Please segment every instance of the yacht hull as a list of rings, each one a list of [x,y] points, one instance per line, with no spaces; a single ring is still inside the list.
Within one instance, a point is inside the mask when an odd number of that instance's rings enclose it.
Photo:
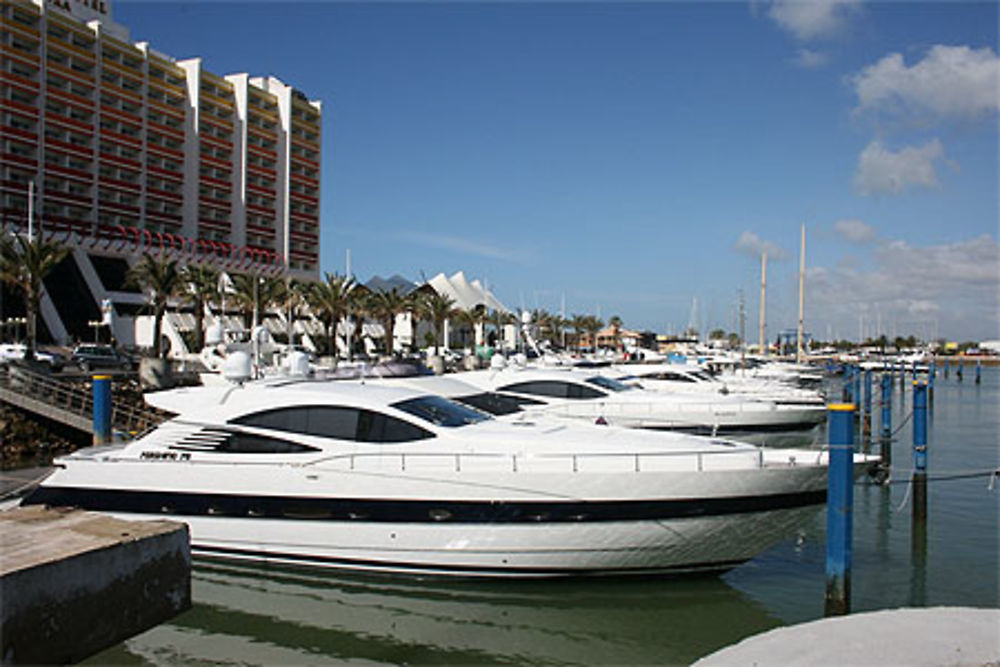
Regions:
[[[26,502],[78,506],[131,519],[170,518],[189,524],[194,554],[208,557],[361,570],[416,574],[503,577],[546,577],[723,571],[755,556],[812,518],[825,500],[827,467],[820,465],[769,465],[761,468],[690,471],[531,472],[524,460],[521,469],[475,473],[465,470],[436,471],[411,462],[404,473],[397,461],[362,466],[344,461],[322,467],[250,466],[236,478],[225,466],[138,462],[95,462],[76,460],[57,472]]]

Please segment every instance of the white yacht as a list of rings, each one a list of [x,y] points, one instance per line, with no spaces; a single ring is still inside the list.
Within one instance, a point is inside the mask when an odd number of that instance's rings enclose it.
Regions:
[[[750,376],[741,376],[738,372],[723,376],[714,376],[705,369],[696,365],[665,363],[661,364],[637,364],[617,365],[604,369],[602,373],[625,384],[655,391],[731,395],[760,400],[771,401],[779,405],[801,405],[825,407],[825,400],[822,394],[816,390],[799,388],[775,381],[769,381]]]
[[[82,450],[57,460],[57,469],[24,503],[82,507],[131,519],[168,518],[189,524],[193,552],[200,556],[397,573],[516,577],[722,571],[757,555],[809,519],[826,500],[827,456],[818,450],[774,450],[680,434],[664,434],[589,425],[529,416],[500,419],[429,393],[370,382],[273,379],[238,386],[185,388],[150,395],[151,403],[178,415],[129,444]],[[869,465],[865,456],[855,458],[856,475]]]
[[[790,405],[740,396],[699,393],[666,393],[631,387],[603,374],[600,369],[529,367],[516,364],[498,365],[490,369],[455,373],[453,377],[486,391],[515,397],[523,406],[549,414],[633,428],[679,431],[712,436],[726,435],[749,442],[760,443],[786,436],[801,438],[825,420],[826,410],[822,404]]]

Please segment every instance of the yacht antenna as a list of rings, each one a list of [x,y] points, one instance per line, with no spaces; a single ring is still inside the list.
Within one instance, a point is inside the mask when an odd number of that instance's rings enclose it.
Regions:
[[[804,294],[805,272],[805,224],[801,224],[800,256],[799,281],[798,321],[797,332],[796,363],[801,365],[803,354],[803,332],[804,310]]]
[[[739,334],[741,357],[741,369],[745,375],[746,363],[746,351],[745,328],[745,313],[744,292],[740,288],[739,293],[740,300],[739,303]]]

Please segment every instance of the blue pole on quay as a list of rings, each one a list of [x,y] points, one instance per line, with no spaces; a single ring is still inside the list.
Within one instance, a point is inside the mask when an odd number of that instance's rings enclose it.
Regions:
[[[870,451],[869,445],[871,437],[872,405],[872,395],[873,387],[871,370],[865,370],[864,375],[864,402],[862,426],[862,441],[866,452]]]
[[[855,373],[853,378],[854,386],[852,396],[852,402],[856,404],[862,402],[862,374],[860,366],[855,368]],[[855,419],[859,419],[860,417],[859,411],[855,410]]]
[[[946,380],[949,376],[950,366],[950,362],[947,358],[945,361],[944,376]]]
[[[929,365],[928,378],[928,396],[931,406],[933,407],[934,392],[936,371],[935,361],[932,360]]]
[[[975,378],[975,384],[981,384],[981,360],[977,359],[976,363]]]
[[[844,383],[842,391],[842,399],[846,402],[852,402],[853,399],[851,395],[853,386],[852,382],[853,372],[853,366],[848,364],[844,366]]]
[[[853,414],[856,407],[852,404],[832,404],[828,406],[829,418],[829,438],[830,444],[828,470],[827,519],[826,540],[826,571],[825,616],[844,615],[850,613],[850,592],[852,549],[854,422]]]
[[[93,444],[98,445],[105,445],[111,443],[111,416],[112,410],[111,387],[111,375],[93,375],[92,380],[93,410]]]
[[[927,384],[922,381],[914,381],[913,416],[913,433],[914,465],[916,473],[926,473],[927,461]]]
[[[911,522],[911,538],[915,564],[921,572],[925,563],[927,518],[927,387],[923,381],[914,381],[913,428],[914,470],[912,485],[913,504]]]
[[[884,373],[881,378],[881,387],[882,391],[881,398],[881,438],[880,451],[881,457],[880,466],[884,474],[887,474],[891,466],[891,411],[892,389],[892,377],[890,373]]]

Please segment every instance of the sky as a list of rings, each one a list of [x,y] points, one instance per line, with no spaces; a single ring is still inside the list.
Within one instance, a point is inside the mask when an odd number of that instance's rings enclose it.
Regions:
[[[998,208],[998,121],[1000,114],[997,2],[620,2],[159,2],[115,0],[113,18],[130,29],[132,38],[176,58],[201,57],[210,72],[277,76],[322,103],[321,269],[343,274],[349,248],[352,273],[362,281],[399,274],[415,282],[459,271],[483,281],[508,308],[621,317],[626,328],[673,334],[684,329],[739,331],[740,302],[744,302],[746,339],[758,340],[761,252],[767,249],[767,338],[797,324],[800,227],[806,227],[805,329],[821,340],[914,335],[924,339],[979,340],[1000,338],[1000,212]]]

